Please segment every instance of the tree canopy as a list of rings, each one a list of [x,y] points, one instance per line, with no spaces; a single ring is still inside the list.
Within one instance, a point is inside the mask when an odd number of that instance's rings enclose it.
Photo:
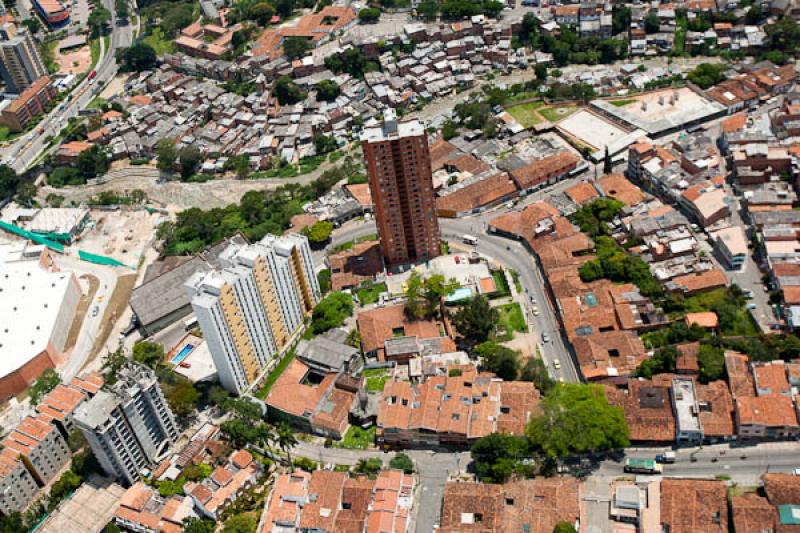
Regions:
[[[351,295],[343,292],[333,292],[327,296],[317,304],[312,313],[311,329],[316,335],[342,325],[347,317],[351,316],[353,311],[353,300]]]
[[[460,286],[455,279],[446,280],[443,275],[437,274],[424,278],[417,272],[413,272],[406,283],[406,296],[407,300],[405,310],[409,317],[415,320],[419,320],[427,318],[437,318],[441,315],[440,308],[442,299]]]
[[[318,245],[327,242],[330,238],[333,228],[333,224],[329,221],[317,221],[312,225],[304,229],[303,233],[312,245]]]
[[[133,347],[133,360],[154,370],[164,358],[166,356],[162,345],[158,343],[150,341],[139,341]]]
[[[312,46],[309,40],[306,37],[291,36],[284,38],[283,45],[283,50],[286,56],[291,59],[301,58],[308,53]]]
[[[528,440],[524,437],[498,433],[492,433],[475,441],[470,450],[473,463],[477,477],[484,482],[503,483],[515,472],[525,472],[526,470],[521,461],[530,455]]]
[[[44,370],[44,371],[29,388],[28,391],[32,405],[37,405],[45,395],[46,395],[61,383],[61,379],[57,372],[53,368],[49,368]]]
[[[492,308],[487,298],[481,295],[471,298],[454,313],[452,317],[452,322],[459,334],[465,338],[470,344],[478,344],[486,341],[494,330],[494,328],[500,318],[497,309]]]
[[[319,82],[315,87],[317,91],[317,99],[328,102],[334,101],[341,93],[339,85],[335,81],[326,79]]]
[[[519,373],[520,366],[518,354],[514,350],[498,344],[492,341],[488,341],[476,346],[475,351],[481,358],[483,366],[489,371],[493,373],[505,381],[511,381],[516,380]]]
[[[142,42],[138,42],[127,48],[122,48],[117,51],[117,58],[120,65],[120,70],[124,72],[140,72],[154,68],[157,62],[156,50],[146,43]]]
[[[687,75],[687,79],[704,90],[719,83],[725,79],[723,73],[728,67],[724,64],[715,64],[703,63],[699,65]]]
[[[621,448],[629,445],[628,430],[621,408],[609,405],[603,387],[596,385],[570,384],[559,383],[540,401],[540,413],[530,419],[527,432],[532,446],[543,451],[549,457],[563,457],[573,453],[584,453]]]
[[[284,75],[278,78],[274,83],[273,92],[281,105],[291,105],[305,99],[306,93],[299,88],[292,80],[289,76]]]

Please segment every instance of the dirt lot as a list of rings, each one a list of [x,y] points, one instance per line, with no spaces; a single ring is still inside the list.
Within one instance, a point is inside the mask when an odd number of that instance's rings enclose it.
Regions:
[[[84,274],[80,277],[82,288],[84,283],[88,284],[88,292],[82,294],[72,322],[64,348],[64,352],[69,351],[74,346],[76,342],[85,317],[89,310],[89,304],[94,298],[99,286],[99,280],[93,275]]]
[[[91,55],[90,48],[88,45],[77,49],[67,51],[63,53],[59,52],[57,48],[54,52],[54,58],[59,67],[59,72],[63,73],[80,74],[87,71],[91,63]]]
[[[83,235],[79,244],[80,249],[87,252],[112,257],[134,268],[138,265],[139,258],[152,238],[157,222],[161,216],[157,214],[151,214],[144,210],[131,210],[107,211],[93,210],[91,216],[96,224],[95,228],[89,230]]]
[[[137,278],[137,273],[135,273],[119,276],[117,283],[111,296],[107,307],[103,316],[102,327],[95,339],[90,356],[83,367],[91,363],[105,343],[116,321],[123,313],[126,309]]]

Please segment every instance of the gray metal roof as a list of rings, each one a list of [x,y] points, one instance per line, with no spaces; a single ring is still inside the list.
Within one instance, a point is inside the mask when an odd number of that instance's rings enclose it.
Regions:
[[[296,356],[311,366],[324,368],[337,371],[341,370],[344,364],[352,360],[358,353],[358,349],[352,347],[347,345],[335,342],[324,337],[316,337],[311,340],[303,340],[299,341],[295,349]]]

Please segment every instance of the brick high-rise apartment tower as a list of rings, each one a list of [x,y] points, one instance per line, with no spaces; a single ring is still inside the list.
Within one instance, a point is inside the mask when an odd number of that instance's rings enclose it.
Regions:
[[[393,109],[386,109],[383,124],[365,128],[361,138],[377,225],[385,261],[388,266],[427,260],[440,255],[440,232],[436,215],[430,156],[426,133],[420,121],[398,122]]]

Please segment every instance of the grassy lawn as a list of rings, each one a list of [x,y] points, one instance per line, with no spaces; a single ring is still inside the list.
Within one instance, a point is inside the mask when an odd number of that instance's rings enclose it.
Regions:
[[[297,176],[299,173],[298,167],[294,165],[288,165],[281,168],[255,172],[251,174],[251,178],[255,179],[272,178],[288,178]]]
[[[617,100],[610,101],[611,104],[617,107],[623,107],[634,103],[638,100],[632,98],[631,99],[627,99]]]
[[[149,35],[143,38],[143,42],[151,46],[155,50],[157,55],[160,56],[166,53],[170,53],[174,52],[174,45],[173,41],[166,37],[161,29],[162,28],[154,27]]]
[[[389,377],[389,373],[388,369],[378,368],[376,369],[368,369],[363,371],[363,375],[366,380],[366,384],[368,392],[379,392],[383,391],[384,385]]]
[[[505,276],[502,270],[496,270],[491,272],[496,286],[496,291],[492,296],[498,297],[502,297],[506,296],[510,294],[510,290]]]
[[[317,156],[312,156],[301,159],[299,163],[299,173],[304,174],[309,173],[315,170],[323,163],[327,160],[327,155],[319,155]]]
[[[362,306],[377,302],[380,294],[387,291],[388,289],[385,283],[376,283],[378,284],[373,284],[357,289],[356,294]]]
[[[328,160],[332,163],[334,163],[340,159],[345,155],[343,151],[339,150],[333,152],[329,154]]]
[[[513,331],[525,332],[527,328],[520,304],[516,303],[507,304],[496,308],[499,314],[498,325],[508,333],[495,339],[502,342],[513,339]]]
[[[540,108],[544,105],[543,102],[532,102],[518,105],[508,108],[507,110],[524,128],[529,128],[542,122],[542,118],[537,114],[536,110]]]
[[[376,429],[374,425],[366,430],[356,426],[350,426],[341,442],[336,443],[336,447],[350,449],[359,449],[363,450],[368,448],[374,444],[375,440]]]
[[[539,110],[539,114],[549,121],[554,123],[570,115],[579,109],[574,106],[561,106],[559,107],[548,107]]]
[[[0,126],[0,141],[4,141],[9,138],[10,133],[10,129],[4,126]]]
[[[294,350],[290,350],[268,375],[264,384],[255,394],[256,397],[262,400],[266,398],[274,384],[280,376],[294,359],[295,358],[295,354]]]
[[[100,49],[101,47],[99,39],[92,39],[90,42],[91,64],[90,70],[96,66],[99,59],[100,53]]]
[[[106,100],[98,96],[99,97],[95,97],[87,106],[87,109],[101,109],[107,102]]]
[[[523,289],[518,272],[512,269],[511,268],[510,272],[515,285],[516,290],[519,294],[520,293],[524,290]]]

